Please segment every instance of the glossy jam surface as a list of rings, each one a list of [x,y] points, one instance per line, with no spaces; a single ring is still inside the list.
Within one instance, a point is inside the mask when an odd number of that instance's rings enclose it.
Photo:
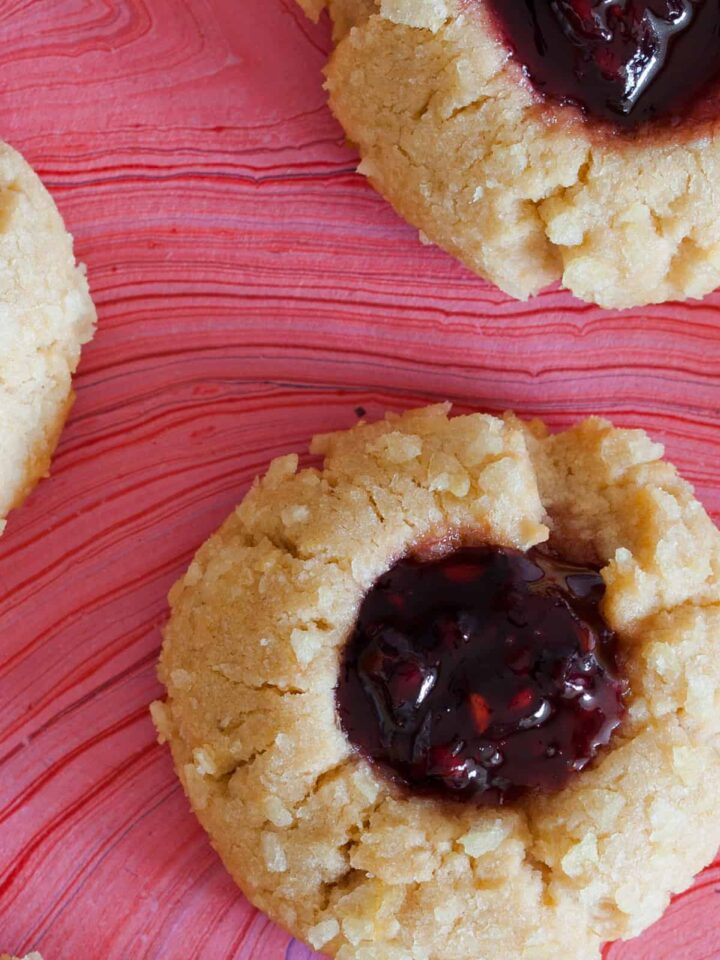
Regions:
[[[618,127],[629,128],[660,117],[677,123],[720,73],[720,0],[487,0],[502,34],[538,91],[555,99],[577,103],[587,114],[610,121]]]
[[[403,559],[376,582],[362,603],[355,629],[345,649],[336,696],[340,721],[350,740],[361,752],[414,791],[470,800],[478,804],[501,805],[531,790],[556,791],[585,766],[610,739],[622,716],[625,684],[617,663],[615,638],[598,611],[605,585],[595,569],[569,564],[535,548],[528,553],[493,547],[466,547],[428,563],[412,558]]]

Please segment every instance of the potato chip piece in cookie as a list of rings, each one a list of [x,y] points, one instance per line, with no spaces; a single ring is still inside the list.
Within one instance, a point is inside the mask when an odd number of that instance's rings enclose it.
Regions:
[[[16,151],[0,142],[0,333],[4,342],[0,358],[0,533],[9,510],[20,503],[46,471],[73,398],[71,379],[79,361],[81,346],[92,337],[96,316],[83,269],[75,263],[72,240],[53,201],[32,169]]]
[[[173,591],[159,670],[168,700],[152,705],[159,736],[169,743],[186,796],[230,872],[252,902],[311,946],[343,960],[592,960],[603,941],[634,936],[659,917],[673,893],[685,889],[720,846],[720,821],[716,800],[720,786],[720,532],[648,436],[593,418],[554,436],[535,423],[478,414],[450,418],[448,405],[437,405],[314,439],[312,450],[325,458],[321,469],[299,469],[295,454],[276,459],[217,533],[201,549]]]
[[[336,46],[326,71],[331,108],[362,156],[360,171],[420,233],[516,298],[524,299],[557,280],[581,299],[614,308],[704,296],[720,283],[720,220],[715,199],[720,188],[720,97],[716,65],[720,60],[720,13],[716,5],[636,2],[627,4],[494,0],[300,0],[311,16],[327,5],[334,22]],[[694,94],[690,102],[677,96],[686,87]],[[618,103],[615,112],[599,108],[607,102]],[[610,71],[607,91],[599,82]]]

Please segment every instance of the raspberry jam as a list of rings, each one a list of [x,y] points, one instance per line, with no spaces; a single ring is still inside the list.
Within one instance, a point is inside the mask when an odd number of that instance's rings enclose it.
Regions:
[[[599,609],[605,586],[596,569],[568,563],[537,547],[525,554],[512,549],[482,546],[463,548],[434,561],[405,558],[381,577],[366,596],[344,653],[336,695],[339,718],[348,737],[360,752],[417,792],[464,799],[485,805],[503,805],[529,790],[556,791],[594,758],[621,722],[626,685],[618,665],[615,634],[606,626]]]
[[[542,93],[561,101],[576,103],[587,113],[626,129],[661,116],[677,122],[720,71],[720,0],[487,0],[503,36],[536,88]]]

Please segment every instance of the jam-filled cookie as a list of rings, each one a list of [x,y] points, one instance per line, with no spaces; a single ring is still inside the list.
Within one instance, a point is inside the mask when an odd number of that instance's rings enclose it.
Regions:
[[[342,960],[591,960],[604,940],[636,935],[662,913],[671,893],[685,888],[720,846],[720,709],[720,533],[648,436],[595,418],[554,436],[539,424],[478,414],[452,418],[441,404],[315,439],[312,450],[325,457],[322,469],[299,469],[296,455],[278,458],[217,533],[202,548],[173,592],[159,671],[169,696],[152,711],[194,810],[234,878],[253,902],[313,947]]]
[[[18,153],[0,142],[0,334],[3,343],[0,352],[0,533],[9,509],[17,506],[46,471],[72,400],[71,378],[79,361],[81,346],[92,337],[96,315],[83,270],[75,262],[71,238],[54,203],[35,173]]]
[[[702,296],[720,284],[720,130],[720,6],[696,0],[555,0],[299,0],[312,16],[327,5],[334,20],[337,44],[326,73],[331,107],[362,155],[361,170],[403,216],[429,238],[514,297],[525,298],[558,279],[579,298],[612,308]]]

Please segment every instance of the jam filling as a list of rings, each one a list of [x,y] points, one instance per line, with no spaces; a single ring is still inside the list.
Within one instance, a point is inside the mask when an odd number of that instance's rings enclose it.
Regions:
[[[345,648],[336,695],[339,719],[351,742],[395,780],[417,792],[493,805],[508,803],[530,790],[557,791],[592,760],[621,722],[626,684],[617,663],[616,638],[599,611],[605,585],[596,569],[566,562],[538,547],[524,554],[511,548],[464,547],[435,561],[404,558],[377,581],[362,603],[355,629]]]
[[[589,114],[627,129],[662,116],[678,123],[695,100],[720,72],[720,0],[487,0],[505,40],[539,92],[563,102],[574,102]]]

